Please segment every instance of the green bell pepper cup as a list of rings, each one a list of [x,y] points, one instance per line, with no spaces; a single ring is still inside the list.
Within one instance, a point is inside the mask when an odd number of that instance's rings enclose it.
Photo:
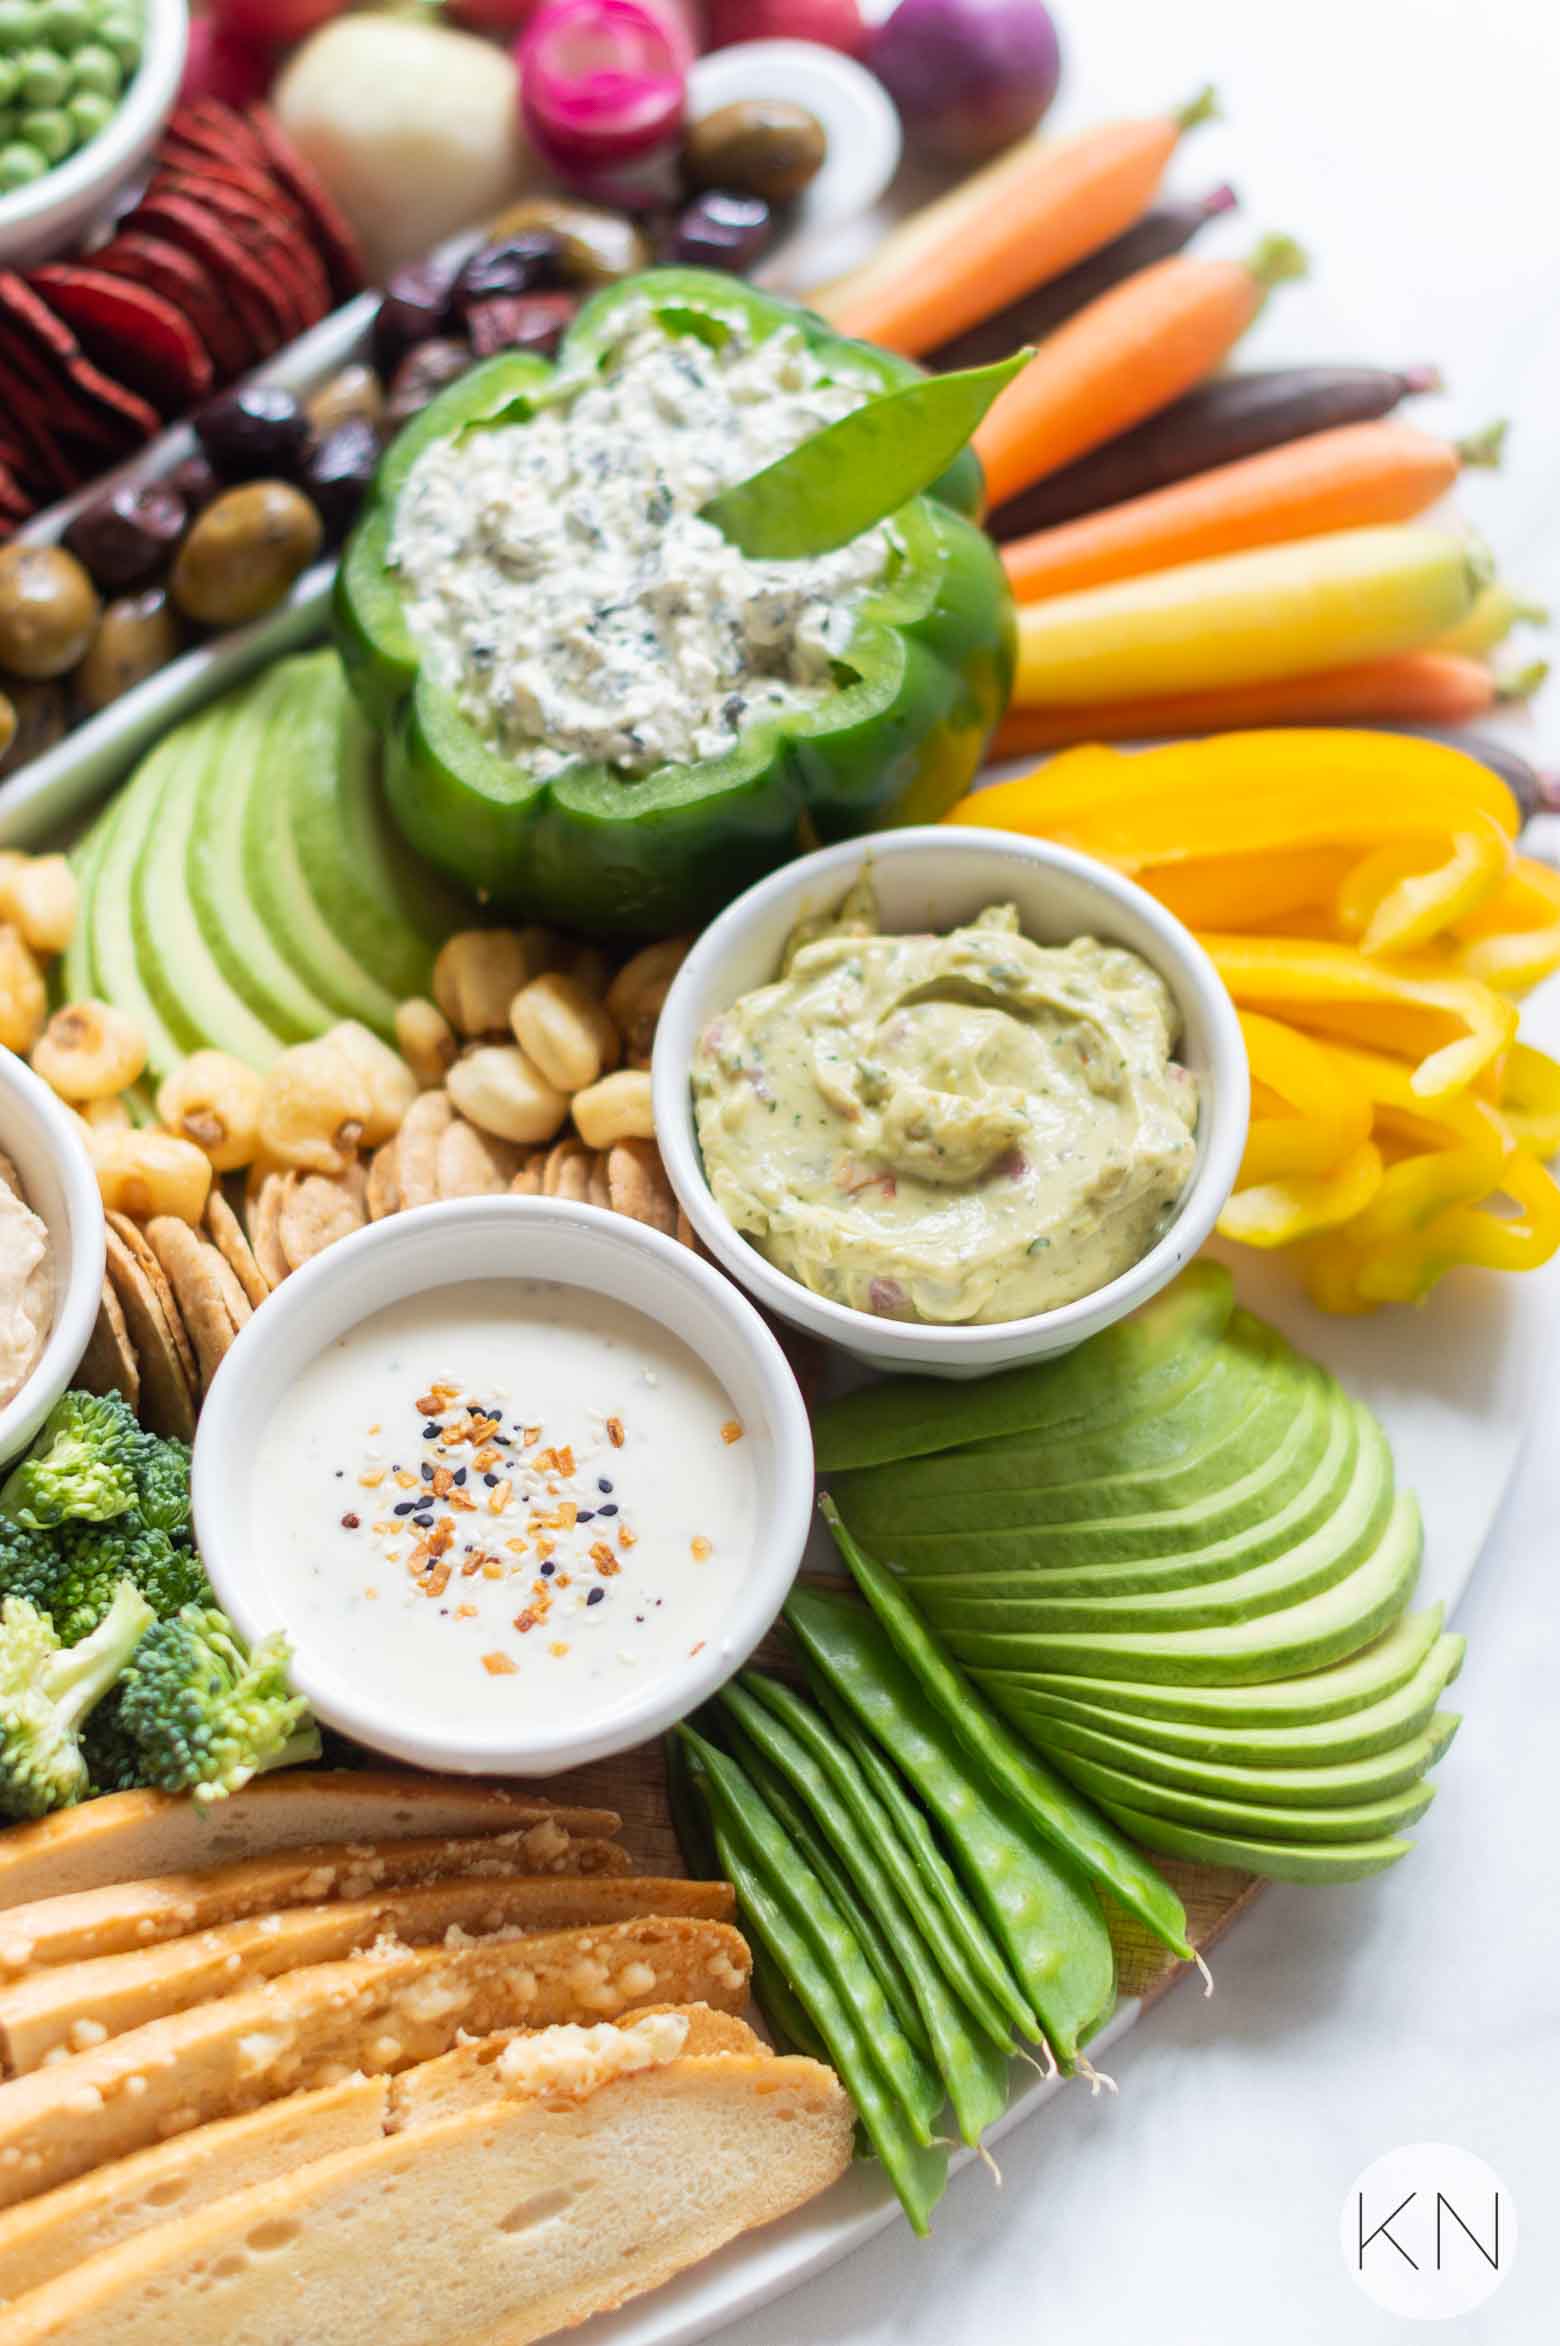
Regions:
[[[599,763],[576,763],[544,779],[488,744],[449,692],[424,672],[388,558],[398,497],[417,458],[436,438],[524,419],[559,386],[596,366],[625,304],[645,304],[666,330],[718,341],[737,322],[758,338],[795,326],[823,364],[896,390],[919,375],[911,361],[838,336],[813,314],[713,272],[664,268],[602,290],[580,311],[554,365],[517,353],[484,362],[435,400],[393,441],[341,561],[335,600],[336,636],[358,699],[386,736],[386,787],[394,817],[415,849],[482,899],[527,916],[590,929],[654,935],[699,924],[743,888],[802,849],[896,824],[937,820],[968,787],[1010,695],[1015,655],[1014,607],[995,548],[975,521],[983,486],[978,461],[967,450],[927,494],[912,499],[890,517],[902,554],[860,606],[852,639],[836,665],[838,688],[810,705],[751,722],[728,754],[627,777]]]

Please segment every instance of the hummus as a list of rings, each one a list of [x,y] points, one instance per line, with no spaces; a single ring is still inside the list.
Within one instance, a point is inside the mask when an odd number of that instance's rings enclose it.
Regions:
[[[1086,937],[1046,948],[1023,937],[1015,907],[997,904],[947,935],[880,935],[870,887],[858,886],[831,920],[795,932],[779,979],[734,1003],[699,1039],[692,1071],[698,1138],[715,1201],[774,1265],[825,1298],[882,1316],[947,1324],[1006,1321],[1047,1310],[1097,1290],[1143,1257],[1171,1218],[1193,1171],[1198,1104],[1195,1077],[1174,1059],[1178,1020],[1166,983],[1135,952]]]
[[[54,1308],[54,1279],[48,1230],[6,1179],[0,1177],[0,1407],[11,1402],[41,1359],[52,1327]]]

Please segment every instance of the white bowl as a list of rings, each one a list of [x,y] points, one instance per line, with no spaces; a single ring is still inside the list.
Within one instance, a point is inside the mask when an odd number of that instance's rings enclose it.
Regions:
[[[0,1147],[15,1163],[27,1203],[45,1224],[50,1236],[55,1285],[53,1324],[45,1348],[30,1377],[0,1413],[0,1463],[24,1450],[77,1370],[100,1308],[105,1268],[104,1216],[98,1185],[77,1118],[25,1064],[9,1050],[0,1050]]]
[[[105,130],[32,184],[0,197],[0,267],[25,268],[46,261],[80,242],[109,210],[118,191],[129,182],[156,145],[176,99],[184,71],[189,31],[187,0],[144,0],[145,35],[141,62]]]
[[[614,1213],[558,1200],[498,1197],[435,1205],[375,1223],[327,1250],[287,1280],[239,1335],[214,1379],[200,1415],[194,1453],[193,1504],[197,1540],[207,1572],[225,1609],[250,1640],[282,1627],[294,1640],[293,1679],[322,1720],[371,1748],[432,1769],[522,1776],[549,1773],[638,1745],[686,1715],[737,1670],[775,1619],[794,1578],[812,1519],[813,1448],[805,1406],[778,1342],[739,1292],[688,1249]],[[392,1701],[310,1644],[277,1595],[253,1505],[258,1437],[291,1380],[327,1345],[389,1303],[449,1284],[496,1277],[538,1277],[613,1297],[656,1321],[688,1345],[720,1381],[742,1422],[756,1477],[755,1544],[726,1617],[697,1653],[659,1670],[631,1696],[559,1727],[516,1722],[495,1730],[454,1719],[436,1732],[409,1726]]]
[[[1236,1178],[1247,1130],[1249,1086],[1242,1038],[1233,1005],[1211,962],[1188,930],[1145,892],[1096,861],[1052,843],[973,827],[939,826],[892,831],[806,855],[745,892],[700,937],[677,974],[660,1017],[654,1051],[654,1109],[659,1143],[673,1187],[696,1232],[713,1256],[768,1310],[881,1370],[967,1378],[1066,1351],[1142,1304],[1167,1284],[1208,1239]],[[726,1219],[707,1183],[696,1139],[690,1081],[694,1045],[709,1020],[776,975],[786,937],[800,920],[826,913],[869,867],[886,930],[948,930],[994,901],[1016,902],[1026,936],[1056,944],[1085,933],[1132,948],[1158,969],[1178,1004],[1184,1029],[1179,1055],[1200,1079],[1197,1163],[1173,1221],[1148,1254],[1102,1289],[1047,1312],[1007,1322],[951,1327],[886,1320],[822,1298],[771,1265]]]

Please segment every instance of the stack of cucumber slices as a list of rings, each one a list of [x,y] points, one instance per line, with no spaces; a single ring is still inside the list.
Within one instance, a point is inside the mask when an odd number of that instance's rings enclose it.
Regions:
[[[1227,1272],[1200,1262],[1140,1313],[1064,1357],[953,1392],[908,1380],[851,1396],[822,1416],[818,1459],[850,1532],[896,1575],[942,1643],[1022,1736],[1143,1845],[1295,1881],[1349,1881],[1393,1863],[1433,1795],[1425,1778],[1459,1723],[1435,1707],[1461,1663],[1463,1640],[1442,1633],[1440,1611],[1407,1614],[1422,1549],[1417,1505],[1395,1489],[1391,1452],[1372,1414],[1235,1301]]]

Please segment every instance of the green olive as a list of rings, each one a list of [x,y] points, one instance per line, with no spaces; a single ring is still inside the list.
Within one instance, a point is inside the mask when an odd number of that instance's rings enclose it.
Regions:
[[[319,511],[299,490],[281,481],[261,480],[229,490],[206,507],[192,527],[175,562],[171,580],[173,600],[187,616],[206,626],[231,627],[256,619],[279,604],[294,581],[318,555],[325,535]]]
[[[800,196],[822,166],[827,154],[827,136],[814,115],[788,100],[755,98],[736,101],[715,110],[688,127],[683,148],[683,167],[689,183],[696,189],[719,189],[756,196],[770,203],[786,203]]]
[[[372,367],[359,363],[346,366],[328,380],[305,402],[305,412],[317,436],[322,439],[343,423],[364,422],[377,428],[384,417],[384,392],[379,378]]]
[[[115,599],[106,605],[97,632],[74,677],[77,698],[88,712],[101,709],[171,661],[182,647],[178,622],[162,589],[156,588]]]
[[[60,681],[16,682],[6,679],[5,694],[14,715],[14,732],[7,748],[0,752],[0,778],[16,771],[63,739],[70,721],[67,696]]]
[[[572,283],[591,287],[615,282],[649,266],[653,256],[647,240],[629,219],[617,213],[560,198],[536,197],[517,203],[489,225],[488,241],[496,243],[529,231],[547,232],[557,239],[563,269]]]
[[[30,680],[53,678],[78,665],[98,623],[99,599],[84,565],[58,545],[12,545],[0,551],[0,666]]]

